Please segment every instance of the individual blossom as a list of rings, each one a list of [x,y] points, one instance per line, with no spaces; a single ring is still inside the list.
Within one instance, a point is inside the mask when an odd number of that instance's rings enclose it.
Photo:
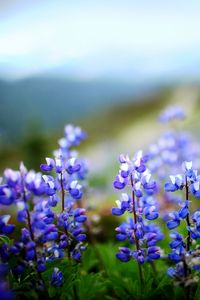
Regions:
[[[0,234],[4,234],[5,235],[9,234],[13,232],[15,227],[13,224],[8,224],[8,223],[10,219],[10,215],[2,215],[4,216],[0,216]]]
[[[54,268],[54,270],[51,276],[50,280],[50,284],[51,284],[56,287],[58,287],[62,286],[62,285],[64,281],[63,275],[61,271],[60,272],[59,268]]]

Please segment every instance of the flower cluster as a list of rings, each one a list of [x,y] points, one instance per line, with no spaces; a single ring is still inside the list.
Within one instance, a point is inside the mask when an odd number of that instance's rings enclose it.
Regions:
[[[4,241],[0,243],[0,285],[5,288],[5,293],[8,286],[5,279],[10,272],[16,276],[23,276],[28,269],[32,270],[37,274],[38,280],[41,284],[41,277],[40,273],[45,271],[47,262],[61,258],[65,256],[76,261],[80,261],[82,252],[86,249],[85,243],[86,237],[84,226],[83,224],[86,220],[85,211],[80,202],[84,192],[84,186],[78,182],[84,179],[87,169],[84,161],[78,158],[78,153],[73,150],[73,147],[78,145],[85,137],[85,133],[80,128],[69,125],[65,127],[65,137],[59,142],[60,148],[54,152],[57,156],[50,158],[46,158],[46,163],[41,165],[41,170],[48,174],[37,173],[32,170],[28,172],[22,162],[19,171],[6,169],[0,187],[0,205],[9,206],[14,204],[17,209],[17,221],[21,223],[20,229],[20,233],[15,233],[13,242],[2,239]],[[15,229],[14,225],[10,224],[11,216],[7,214],[0,217],[0,237],[11,235]],[[60,286],[63,282],[62,272],[57,269],[53,272],[50,283],[56,286]],[[16,257],[13,263],[13,255]],[[78,203],[81,205],[80,209]]]
[[[200,211],[196,211],[191,215],[191,211],[189,198],[190,194],[199,199],[199,184],[200,178],[197,173],[197,170],[194,170],[192,166],[192,162],[184,162],[183,167],[184,174],[178,174],[174,176],[170,176],[171,181],[165,184],[165,192],[174,192],[180,190],[184,190],[184,201],[180,202],[180,207],[178,211],[174,211],[169,214],[169,218],[167,222],[167,226],[169,230],[175,229],[180,225],[182,220],[186,220],[186,224],[187,236],[185,237],[177,231],[173,231],[169,236],[173,239],[170,243],[170,247],[172,251],[169,255],[169,259],[176,263],[176,267],[169,267],[168,272],[169,276],[176,278],[177,282],[180,284],[188,285],[188,282],[193,282],[194,276],[192,276],[192,270],[198,270],[200,263],[200,256],[196,255],[197,251],[192,245],[194,245],[196,240],[200,237]]]
[[[166,132],[163,133],[156,143],[151,144],[148,151],[149,161],[148,165],[151,172],[154,176],[156,178],[161,197],[160,201],[162,204],[163,212],[161,212],[165,218],[165,213],[168,212],[163,209],[168,209],[171,204],[179,203],[180,199],[179,195],[173,196],[175,195],[164,192],[163,194],[163,181],[167,181],[168,174],[177,174],[182,171],[181,166],[183,161],[189,160],[193,160],[194,165],[199,168],[199,162],[198,158],[200,153],[200,146],[189,133],[181,130],[176,130],[173,128],[168,128]],[[161,114],[162,118],[161,119],[165,117],[166,122],[174,119],[181,120],[184,114],[181,108],[173,107],[169,107]]]
[[[161,178],[165,178],[171,169],[172,167],[175,172],[180,170],[180,165],[182,161],[189,157],[189,158],[193,156],[193,149],[191,149],[191,140],[188,134],[183,132],[178,133],[173,131],[167,131],[158,139],[157,143],[151,144],[150,146],[148,155],[150,160],[149,163],[149,167],[152,172],[157,174]]]
[[[149,170],[146,165],[148,158],[147,156],[143,156],[140,150],[132,160],[128,156],[120,155],[119,159],[120,165],[120,170],[114,181],[114,187],[121,190],[128,186],[131,188],[131,194],[122,193],[120,200],[116,200],[117,206],[112,209],[112,214],[119,216],[127,212],[133,215],[127,219],[127,221],[122,223],[119,227],[116,228],[117,236],[117,240],[122,241],[129,240],[130,243],[135,245],[135,250],[125,247],[120,247],[116,257],[124,262],[126,262],[133,258],[140,264],[142,264],[146,261],[151,262],[160,257],[160,249],[156,244],[163,236],[159,228],[156,224],[148,222],[148,220],[153,220],[158,218],[158,206],[153,196],[157,190],[156,182],[151,180],[151,175]]]
[[[185,114],[183,108],[179,106],[171,106],[167,107],[164,111],[162,111],[159,117],[159,120],[164,123],[167,123],[174,120],[181,120],[185,119]]]

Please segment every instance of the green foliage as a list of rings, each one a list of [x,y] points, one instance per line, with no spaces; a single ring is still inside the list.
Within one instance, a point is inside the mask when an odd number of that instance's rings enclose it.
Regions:
[[[86,299],[91,300],[96,299],[100,299],[104,296],[107,289],[108,281],[104,279],[100,273],[94,274],[95,273],[92,273],[80,276],[79,276],[75,283],[74,287],[76,298],[74,299],[84,300]]]
[[[11,242],[11,241],[8,236],[2,235],[0,235],[0,246],[5,243],[8,244],[12,243]]]

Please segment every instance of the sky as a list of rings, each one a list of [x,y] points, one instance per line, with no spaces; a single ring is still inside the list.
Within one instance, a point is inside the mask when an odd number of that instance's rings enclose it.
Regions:
[[[196,0],[190,1],[161,1],[152,1],[146,0],[134,1],[122,0],[124,1],[103,0],[99,1],[75,0],[56,1],[36,0],[28,1],[0,0],[0,72],[1,78],[14,79],[51,72],[75,78],[87,79],[96,78],[118,78],[132,80],[141,80],[171,76],[200,77],[200,32],[200,1]]]

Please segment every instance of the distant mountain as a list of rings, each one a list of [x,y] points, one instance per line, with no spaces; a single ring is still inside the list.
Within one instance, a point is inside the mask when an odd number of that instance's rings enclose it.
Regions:
[[[122,101],[129,101],[139,95],[144,94],[149,88],[144,89],[144,87],[129,83],[113,81],[74,81],[62,78],[58,79],[52,78],[36,77],[10,82],[0,80],[0,133],[10,138],[15,139],[28,130],[31,124],[36,124],[41,125],[44,130],[48,130],[61,128],[66,122],[75,122],[79,119],[84,118],[93,113],[107,108]]]

